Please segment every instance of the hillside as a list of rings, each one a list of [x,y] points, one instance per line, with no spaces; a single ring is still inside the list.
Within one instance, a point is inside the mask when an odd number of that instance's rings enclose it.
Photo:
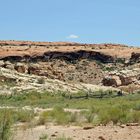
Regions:
[[[117,44],[85,44],[65,42],[42,42],[20,41],[0,41],[0,58],[1,80],[1,84],[10,77],[4,75],[2,71],[3,68],[9,70],[10,70],[11,74],[17,72],[19,73],[19,77],[15,79],[17,85],[23,85],[19,83],[25,83],[21,80],[16,79],[22,79],[20,73],[21,73],[26,77],[33,75],[46,80],[48,79],[55,80],[57,79],[58,81],[70,84],[78,84],[82,83],[86,84],[90,84],[98,86],[114,87],[122,90],[126,92],[133,92],[138,91],[140,84],[139,80],[140,76],[139,67],[140,49],[135,47],[130,47],[125,45]]]
[[[11,139],[11,137],[15,140],[23,139],[28,140],[49,140],[68,139],[79,140],[83,139],[87,140],[100,139],[98,140],[113,139],[139,139],[140,137],[140,86],[140,50],[139,48],[118,44],[85,44],[65,42],[42,42],[20,41],[0,41],[0,121],[0,131],[1,129],[0,139],[7,140]]]

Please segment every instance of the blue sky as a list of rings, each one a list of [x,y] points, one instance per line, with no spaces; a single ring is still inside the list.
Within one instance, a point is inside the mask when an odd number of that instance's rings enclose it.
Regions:
[[[0,0],[0,40],[22,40],[45,41],[67,41],[89,43],[118,43],[131,45],[140,46],[140,0]]]

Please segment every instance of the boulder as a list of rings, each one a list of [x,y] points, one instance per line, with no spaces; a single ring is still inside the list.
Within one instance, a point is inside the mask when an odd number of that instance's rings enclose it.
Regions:
[[[14,70],[14,64],[10,63],[12,62],[6,61],[3,67],[9,69]]]
[[[133,83],[134,79],[133,77],[129,77],[121,75],[119,76],[122,84],[121,85],[125,86]]]
[[[16,68],[14,69],[21,73],[26,73],[27,71],[27,67],[23,64],[21,63],[17,63],[14,68]]]
[[[102,82],[104,86],[111,86],[116,87],[121,85],[122,83],[119,76],[114,76],[116,75],[112,76],[108,76],[103,79]]]
[[[134,51],[131,55],[130,62],[131,64],[138,63],[140,62],[140,53],[135,53]]]
[[[28,66],[28,74],[32,74],[39,75],[40,73],[40,69],[41,71],[40,65],[36,64],[32,64]]]
[[[0,67],[4,67],[5,64],[4,61],[1,60],[0,63]]]
[[[138,81],[136,77],[137,76],[130,76],[122,75],[118,74],[120,75],[110,75],[105,77],[102,81],[103,85],[106,86],[112,86],[116,87],[121,86],[125,86],[129,85]]]

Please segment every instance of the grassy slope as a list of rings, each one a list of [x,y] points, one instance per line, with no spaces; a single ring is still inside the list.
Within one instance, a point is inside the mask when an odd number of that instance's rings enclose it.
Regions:
[[[124,96],[112,98],[113,96],[109,94],[108,96],[104,96],[101,98],[100,98],[101,96],[100,95],[94,98],[88,98],[87,100],[86,96],[83,96],[83,93],[79,93],[70,99],[68,96],[64,96],[64,93],[51,94],[52,93],[45,92],[41,94],[36,92],[32,92],[30,93],[18,94],[7,96],[0,95],[0,106],[18,106],[16,107],[29,106],[37,107],[48,108],[58,106],[60,106],[64,108],[75,108],[84,109],[92,107],[90,106],[99,107],[104,107],[121,106],[125,106],[130,108],[136,106],[140,106],[140,94],[137,94]],[[101,93],[97,93],[97,95],[99,94]],[[109,97],[110,96],[112,97]]]

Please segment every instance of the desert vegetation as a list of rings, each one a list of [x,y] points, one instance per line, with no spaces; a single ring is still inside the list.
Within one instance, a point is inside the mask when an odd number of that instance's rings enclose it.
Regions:
[[[140,101],[139,84],[140,76],[139,55],[140,50],[137,48],[129,48],[125,46],[112,44],[84,44],[60,42],[41,42],[21,42],[12,41],[6,42],[0,41],[1,50],[0,51],[1,58],[0,63],[0,140],[17,140],[22,139],[24,133],[31,131],[29,137],[25,137],[25,140],[66,140],[77,139],[83,132],[87,135],[85,139],[93,139],[94,136],[91,138],[92,131],[102,127],[105,131],[110,126],[112,126],[107,133],[108,135],[111,129],[116,136],[119,132],[113,128],[115,127],[122,128],[125,126],[140,126]],[[97,139],[104,139],[103,136],[98,135]],[[65,132],[66,129],[69,130],[70,134]],[[137,135],[136,138],[140,139]],[[82,139],[82,135],[81,137],[78,139]]]
[[[19,109],[1,108],[0,111],[0,139],[3,140],[13,140],[14,138],[14,134],[15,136],[17,128],[16,124],[19,123],[28,123],[28,129],[29,127],[29,123],[30,125],[32,118],[36,115],[30,110],[31,111],[27,110]]]
[[[0,112],[0,139],[5,140],[9,140],[14,137],[14,133],[20,128],[15,125],[21,123],[20,129],[26,125],[27,129],[38,126],[43,125],[47,125],[51,123],[58,125],[64,125],[83,126],[87,125],[94,126],[98,126],[102,125],[105,126],[111,123],[114,125],[121,125],[125,124],[128,125],[134,123],[140,124],[140,93],[136,94],[126,95],[122,97],[112,96],[108,90],[108,96],[103,96],[102,98],[96,97],[91,97],[87,98],[82,95],[85,93],[78,93],[71,98],[71,99],[67,97],[64,93],[54,94],[47,92],[42,93],[38,93],[34,91],[30,93],[18,94],[7,96],[1,95],[0,100],[1,107]],[[48,140],[51,138],[44,134],[44,135],[40,136],[40,140]],[[71,138],[63,137],[59,137],[55,140],[68,140]],[[38,112],[36,108],[40,109]],[[84,98],[77,98],[82,97]]]
[[[9,95],[3,96],[5,95],[1,95],[0,100],[0,104],[2,108],[11,107],[21,109],[19,108],[24,108],[25,106],[30,107],[30,109],[37,107],[45,109],[50,108],[54,108],[54,110],[45,112],[43,112],[42,116],[52,116],[56,117],[58,112],[58,114],[61,114],[62,112],[62,116],[69,116],[72,114],[68,112],[67,113],[63,110],[64,108],[75,109],[86,109],[89,111],[85,111],[81,113],[86,114],[93,116],[106,116],[110,121],[112,116],[108,116],[110,115],[114,115],[118,121],[116,122],[124,123],[128,121],[126,120],[118,120],[122,117],[129,117],[126,115],[131,115],[136,117],[139,113],[140,109],[140,95],[139,93],[135,94],[127,95],[119,97],[120,96],[111,96],[116,93],[111,93],[108,90],[108,94],[106,94],[101,91],[93,94],[97,95],[95,96],[88,96],[88,98],[87,99],[87,95],[81,92],[78,92],[78,93],[71,96],[71,98],[65,93],[61,92],[56,94],[48,92],[40,93],[33,91],[29,93]],[[29,112],[22,110],[18,110],[18,116],[22,116],[20,117],[23,118],[18,120],[25,122],[24,121],[23,117],[26,120],[30,118],[25,118],[30,115],[25,115]],[[134,122],[136,121],[134,120],[130,120],[130,121]],[[105,118],[99,118],[102,120]],[[137,123],[139,120],[136,119]],[[32,112],[30,111],[29,111],[30,114]],[[72,117],[74,117],[73,114]]]

